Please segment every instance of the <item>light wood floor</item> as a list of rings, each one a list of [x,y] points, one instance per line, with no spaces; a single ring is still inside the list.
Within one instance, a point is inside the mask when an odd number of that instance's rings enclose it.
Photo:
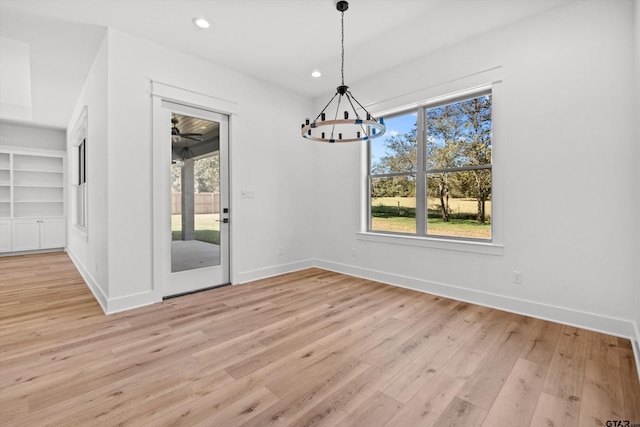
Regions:
[[[105,317],[65,253],[0,258],[0,426],[180,425],[227,426],[477,426],[604,426],[609,419],[640,423],[640,385],[629,340],[521,316],[316,269],[311,269],[242,285],[216,289]]]

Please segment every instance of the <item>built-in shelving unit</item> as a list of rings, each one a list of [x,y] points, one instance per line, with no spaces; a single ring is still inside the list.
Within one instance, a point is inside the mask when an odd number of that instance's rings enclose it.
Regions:
[[[65,196],[65,181],[64,177],[65,161],[65,153],[45,150],[39,151],[5,149],[0,146],[0,216],[3,232],[0,238],[0,252],[7,252],[8,246],[12,247],[11,251],[33,250],[64,246],[65,214],[64,200]],[[12,241],[10,246],[6,240]],[[11,231],[7,231],[10,225]]]
[[[53,157],[31,154],[13,154],[12,170],[13,174],[13,217],[54,216],[64,216],[63,190],[64,186],[63,173],[63,157]]]

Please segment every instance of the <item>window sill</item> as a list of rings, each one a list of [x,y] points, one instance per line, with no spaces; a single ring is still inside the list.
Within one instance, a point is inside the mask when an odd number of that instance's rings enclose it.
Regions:
[[[495,243],[457,240],[438,238],[420,237],[416,236],[389,234],[370,232],[360,232],[356,234],[358,240],[380,243],[427,248],[460,252],[476,253],[479,254],[501,256],[504,252],[504,246]]]

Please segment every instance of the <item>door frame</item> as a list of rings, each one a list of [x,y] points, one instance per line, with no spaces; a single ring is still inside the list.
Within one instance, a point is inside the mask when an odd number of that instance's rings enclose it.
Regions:
[[[232,118],[236,113],[237,106],[235,102],[222,99],[155,81],[151,82],[153,132],[152,133],[152,148],[153,162],[152,173],[153,217],[152,221],[153,285],[153,291],[159,301],[166,296],[170,283],[168,275],[180,273],[170,273],[170,265],[167,267],[167,252],[171,249],[162,247],[168,240],[163,233],[169,233],[165,219],[167,215],[164,211],[170,185],[170,168],[165,164],[166,156],[162,146],[156,142],[166,137],[166,131],[171,128],[163,120],[167,110],[163,105],[164,101],[186,107],[184,110],[195,109],[227,116],[228,121],[227,168],[227,195],[230,218],[233,211],[232,201],[231,164]],[[233,281],[233,266],[232,249],[233,245],[232,220],[229,221],[227,271],[228,283]]]

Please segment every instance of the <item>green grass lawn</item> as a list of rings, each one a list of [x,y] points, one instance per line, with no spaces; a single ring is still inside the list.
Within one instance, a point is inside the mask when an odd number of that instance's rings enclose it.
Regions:
[[[435,235],[463,237],[480,238],[487,239],[491,237],[491,228],[490,223],[480,224],[476,221],[472,220],[452,219],[448,222],[444,222],[441,218],[428,218],[428,233]],[[372,230],[387,231],[416,233],[416,220],[412,217],[392,217],[388,216],[382,217],[372,217]]]
[[[219,214],[200,214],[195,216],[195,239],[201,241],[219,245],[220,241],[219,228]],[[172,240],[181,240],[181,215],[172,215]]]
[[[489,221],[481,224],[475,220],[452,219],[448,222],[444,222],[441,218],[429,218],[427,221],[428,233],[447,236],[452,236],[478,238],[488,239],[491,238],[491,226]]]
[[[452,217],[448,222],[444,222],[439,216],[432,216],[434,211],[438,211],[439,201],[429,198],[428,203],[429,208],[428,233],[434,235],[464,237],[487,239],[491,238],[491,227],[490,223],[491,201],[486,201],[487,219],[484,225],[479,223],[473,218],[477,210],[477,202],[472,199],[457,199],[451,198],[449,202]],[[416,233],[415,211],[416,203],[415,197],[384,197],[371,199],[372,213],[372,230]]]

